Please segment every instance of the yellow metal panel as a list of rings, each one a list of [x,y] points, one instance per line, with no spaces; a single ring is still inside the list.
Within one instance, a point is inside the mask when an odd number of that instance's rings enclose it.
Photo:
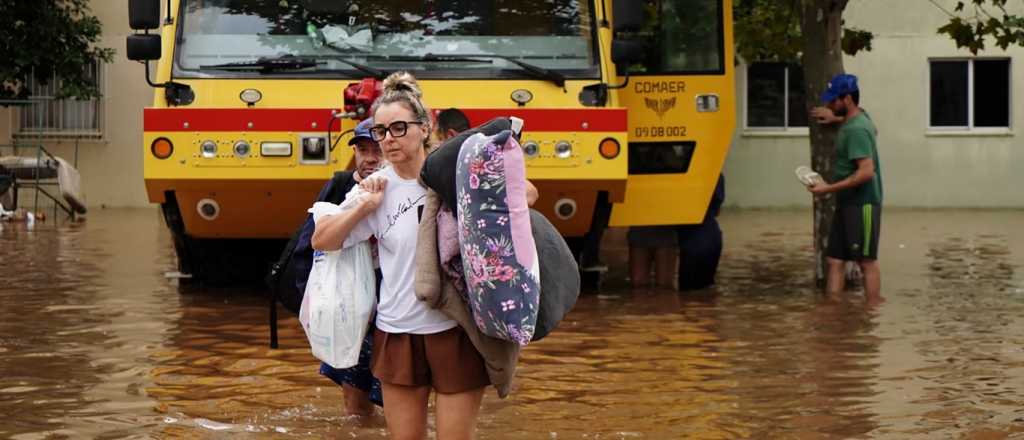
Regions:
[[[724,21],[724,73],[719,75],[669,75],[633,76],[629,85],[619,92],[620,105],[629,109],[629,142],[652,142],[695,141],[697,146],[686,174],[629,175],[624,203],[614,203],[610,226],[681,224],[699,223],[703,218],[728,152],[735,127],[735,105],[732,26],[732,0],[725,0],[723,10],[726,15]],[[719,97],[720,107],[717,112],[698,113],[695,99],[702,94],[714,94]]]

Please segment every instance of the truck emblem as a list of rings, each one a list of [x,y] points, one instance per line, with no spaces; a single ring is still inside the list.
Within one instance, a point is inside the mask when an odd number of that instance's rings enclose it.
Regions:
[[[646,107],[654,111],[660,120],[667,111],[675,107],[676,103],[676,97],[672,97],[659,100],[652,98],[644,98],[645,100]]]

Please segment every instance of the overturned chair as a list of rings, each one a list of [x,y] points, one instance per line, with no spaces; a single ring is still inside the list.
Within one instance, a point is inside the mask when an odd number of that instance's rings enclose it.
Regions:
[[[38,211],[40,194],[54,202],[54,212],[59,208],[72,218],[79,214],[85,214],[87,210],[81,184],[81,178],[77,169],[69,162],[52,154],[40,145],[16,145],[14,146],[0,146],[0,203],[6,211],[14,211],[19,205],[19,189],[34,190],[35,205],[34,210]],[[54,186],[57,190],[53,191]]]

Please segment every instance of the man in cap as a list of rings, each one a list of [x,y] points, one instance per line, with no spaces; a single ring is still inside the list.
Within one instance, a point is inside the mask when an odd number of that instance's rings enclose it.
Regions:
[[[880,292],[880,268],[877,260],[881,205],[883,192],[880,165],[877,148],[877,130],[871,119],[860,107],[860,94],[857,77],[849,74],[838,74],[830,81],[820,101],[827,107],[812,109],[812,116],[820,123],[843,122],[837,134],[832,183],[821,182],[808,188],[813,194],[821,196],[830,193],[836,193],[836,208],[826,250],[828,269],[827,291],[830,297],[836,300],[844,289],[845,277],[845,261],[855,261],[861,269],[866,301],[871,305],[883,302]]]
[[[383,163],[383,157],[379,144],[373,140],[370,133],[370,129],[373,125],[371,119],[367,119],[360,122],[354,130],[354,137],[347,143],[354,148],[354,152],[355,172],[353,177],[357,183],[379,169]]]

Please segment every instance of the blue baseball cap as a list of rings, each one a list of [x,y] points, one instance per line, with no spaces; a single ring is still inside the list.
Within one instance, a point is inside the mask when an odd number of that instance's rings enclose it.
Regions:
[[[362,121],[355,127],[354,131],[354,135],[347,144],[351,146],[356,144],[360,140],[365,138],[372,141],[373,139],[370,131],[373,124],[373,120],[368,118]]]
[[[822,103],[829,103],[842,96],[851,94],[860,90],[859,89],[856,75],[842,73],[835,76],[829,82],[826,89],[821,96]]]

